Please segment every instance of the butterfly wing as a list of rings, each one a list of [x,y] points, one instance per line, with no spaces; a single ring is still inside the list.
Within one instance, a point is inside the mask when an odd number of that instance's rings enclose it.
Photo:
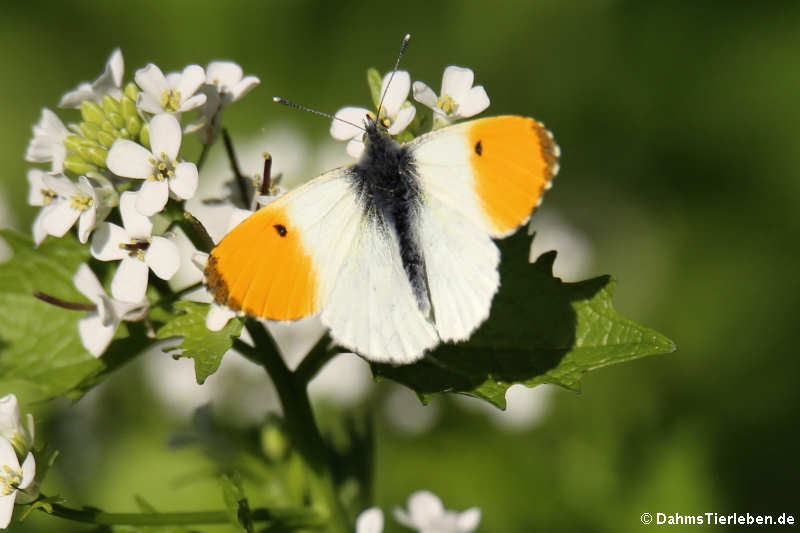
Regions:
[[[437,330],[442,340],[464,340],[488,317],[492,299],[499,285],[497,269],[500,253],[491,239],[508,236],[528,219],[557,172],[560,152],[549,131],[534,119],[515,116],[501,116],[465,122],[424,135],[409,143],[423,193],[422,229],[420,233],[428,275],[428,284]]]
[[[326,173],[260,209],[229,233],[211,253],[206,270],[206,282],[217,302],[249,315],[274,320],[293,320],[320,312],[322,320],[338,343],[376,361],[407,362],[418,358],[424,350],[438,342],[435,330],[419,310],[409,281],[404,271],[396,238],[372,218],[366,216],[348,180],[349,166]]]

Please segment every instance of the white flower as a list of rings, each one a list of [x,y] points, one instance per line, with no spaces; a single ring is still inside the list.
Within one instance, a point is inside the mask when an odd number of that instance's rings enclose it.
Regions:
[[[44,221],[51,211],[56,208],[56,203],[52,201],[57,197],[57,193],[45,184],[44,177],[49,175],[40,169],[30,169],[27,174],[27,178],[29,182],[29,187],[28,201],[29,205],[42,207],[32,225],[32,232],[35,245],[38,246],[48,234],[44,224]]]
[[[139,144],[126,139],[117,139],[109,151],[106,162],[108,168],[118,176],[146,180],[139,191],[136,208],[143,215],[150,216],[162,210],[167,202],[170,190],[178,199],[189,199],[195,194],[198,184],[198,170],[194,163],[188,162],[177,163],[176,159],[180,148],[182,135],[179,122],[173,115],[162,113],[154,117],[150,122],[150,138],[151,152]]]
[[[7,528],[11,520],[15,499],[19,490],[23,490],[30,486],[35,477],[36,466],[33,454],[29,452],[21,467],[13,446],[6,438],[0,437],[0,529]]]
[[[382,533],[384,526],[384,516],[382,510],[376,507],[372,507],[363,511],[357,518],[355,532],[358,533]]]
[[[52,208],[48,209],[47,215],[43,217],[42,224],[47,234],[57,237],[61,237],[78,221],[78,236],[81,243],[87,242],[89,235],[96,225],[99,201],[96,189],[89,182],[85,176],[80,176],[77,185],[64,176],[45,174],[43,180],[48,191],[54,191],[57,196],[55,201],[51,202]]]
[[[381,95],[384,95],[379,117],[380,124],[387,129],[388,135],[397,135],[407,128],[415,116],[416,108],[412,105],[406,103],[411,84],[409,72],[405,71],[395,71],[393,79],[391,71],[385,75],[382,82]],[[364,130],[358,127],[365,123],[365,117],[369,114],[374,117],[374,113],[364,108],[356,107],[343,107],[336,113],[330,129],[331,136],[336,140],[348,140],[347,151],[351,156],[359,158],[364,148],[363,138]],[[392,77],[391,85],[387,84]]]
[[[474,116],[487,108],[490,102],[487,94],[483,86],[473,86],[474,76],[473,71],[469,68],[454,66],[448,66],[443,73],[441,89],[441,95],[437,97],[434,91],[423,82],[415,81],[413,85],[414,99],[428,107],[434,111],[435,120],[434,127],[446,125],[454,120]]]
[[[243,70],[238,64],[228,61],[213,61],[207,66],[206,73],[206,84],[215,87],[223,105],[239,100],[248,92],[261,82],[259,78],[251,75],[247,76],[243,76]]]
[[[394,515],[398,522],[421,533],[469,533],[475,530],[479,524],[481,519],[480,509],[474,507],[462,512],[458,512],[445,509],[440,498],[429,491],[424,490],[413,493],[408,500],[408,509],[395,508]]]
[[[135,303],[124,302],[108,296],[92,270],[85,264],[81,264],[73,278],[73,282],[78,290],[96,305],[96,310],[88,312],[78,323],[78,329],[82,344],[95,357],[100,357],[109,345],[119,325],[122,320],[131,320],[140,318],[146,310],[148,303],[145,298]]]
[[[107,60],[104,72],[93,83],[84,82],[80,84],[73,90],[63,95],[59,103],[59,107],[78,108],[85,100],[92,100],[98,103],[102,101],[103,96],[107,94],[118,100],[122,97],[122,92],[121,88],[124,71],[124,63],[122,54],[119,49],[115,49]]]
[[[120,210],[124,228],[112,223],[102,223],[94,233],[91,244],[91,254],[97,259],[104,261],[122,260],[111,282],[111,293],[114,298],[125,302],[138,303],[143,300],[148,283],[148,272],[150,268],[160,279],[169,280],[180,266],[180,257],[177,246],[165,237],[152,236],[152,222],[136,210],[138,193],[127,191],[120,196]]]
[[[207,65],[205,83],[200,90],[206,97],[206,101],[200,109],[202,120],[187,126],[184,130],[187,134],[197,132],[204,144],[212,143],[220,131],[222,108],[227,105],[240,99],[261,82],[257,76],[243,76],[242,68],[238,64],[228,61],[214,61]]]
[[[23,456],[27,454],[33,446],[34,442],[34,423],[32,415],[29,412],[26,416],[27,427],[22,424],[21,415],[17,399],[14,394],[9,394],[0,398],[0,437],[7,439],[12,445],[19,455]]]
[[[154,114],[166,112],[171,113],[182,113],[198,107],[204,104],[206,100],[206,94],[196,94],[206,78],[203,68],[198,65],[189,65],[180,73],[172,73],[167,76],[155,65],[151,63],[135,72],[135,81],[142,90],[139,96],[138,106],[141,110]]]
[[[55,113],[43,107],[40,121],[33,126],[33,137],[30,141],[25,154],[25,160],[31,162],[52,162],[51,170],[59,173],[63,171],[63,163],[66,156],[66,148],[63,143],[64,139],[69,135],[69,131]]]

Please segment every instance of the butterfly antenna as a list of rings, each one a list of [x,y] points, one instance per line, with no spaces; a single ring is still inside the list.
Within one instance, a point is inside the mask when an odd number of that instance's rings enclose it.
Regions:
[[[377,111],[378,111],[378,117],[380,117],[380,113],[382,108],[382,104],[390,86],[394,76],[398,69],[401,60],[408,46],[411,37],[411,33],[407,33],[403,38],[400,50],[393,69],[391,73],[390,77],[382,94],[380,100]]]
[[[320,116],[333,120],[339,121],[355,127],[363,131],[366,131],[364,127],[354,123],[332,115],[328,113],[322,112],[293,102],[281,97],[273,97],[273,102],[281,104],[296,109],[304,111]]]

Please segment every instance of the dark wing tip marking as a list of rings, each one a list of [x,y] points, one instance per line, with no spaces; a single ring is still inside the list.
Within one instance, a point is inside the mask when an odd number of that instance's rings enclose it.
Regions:
[[[288,231],[284,225],[280,224],[275,224],[273,226],[277,232],[280,237],[285,237],[288,233]]]
[[[217,266],[218,259],[213,255],[210,255],[207,262],[204,272],[206,285],[213,298],[215,303],[226,306],[234,310],[241,310],[241,303],[230,298],[228,285],[219,273]]]

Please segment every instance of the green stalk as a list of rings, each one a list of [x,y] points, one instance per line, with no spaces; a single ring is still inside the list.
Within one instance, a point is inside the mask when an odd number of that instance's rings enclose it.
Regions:
[[[156,513],[110,513],[91,508],[75,509],[59,504],[52,504],[52,515],[61,518],[78,522],[112,526],[121,525],[144,526],[152,526],[214,524],[230,524],[230,518],[226,511],[174,512]],[[321,526],[320,517],[314,513],[303,509],[290,509],[258,509],[253,511],[252,516],[254,520],[272,522],[299,528],[316,528]]]
[[[327,519],[327,531],[331,533],[345,533],[350,531],[348,519],[337,493],[329,463],[329,454],[314,418],[307,392],[307,374],[292,373],[286,365],[271,337],[262,324],[253,319],[247,319],[245,325],[253,340],[255,348],[241,342],[235,344],[236,349],[244,352],[247,357],[258,362],[267,370],[277,390],[284,413],[286,429],[296,450],[306,465],[311,478],[312,508]]]

